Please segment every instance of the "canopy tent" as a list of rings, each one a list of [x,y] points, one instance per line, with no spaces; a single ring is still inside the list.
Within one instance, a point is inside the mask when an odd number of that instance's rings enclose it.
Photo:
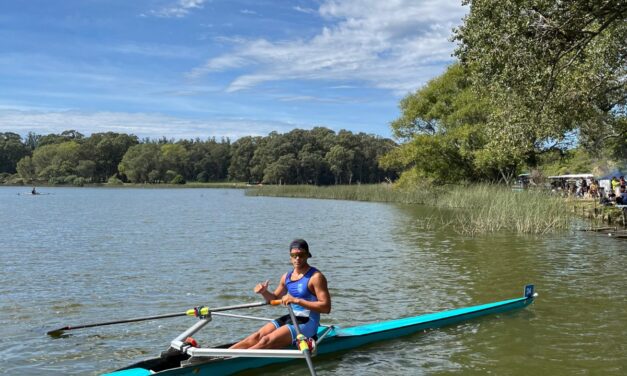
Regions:
[[[549,176],[548,179],[579,179],[583,178],[587,179],[591,179],[594,177],[593,174],[567,174],[565,175]]]

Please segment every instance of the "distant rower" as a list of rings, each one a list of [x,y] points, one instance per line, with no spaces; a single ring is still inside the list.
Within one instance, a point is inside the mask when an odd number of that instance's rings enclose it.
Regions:
[[[31,193],[32,195],[36,195],[37,194],[36,189],[36,187],[33,187]]]

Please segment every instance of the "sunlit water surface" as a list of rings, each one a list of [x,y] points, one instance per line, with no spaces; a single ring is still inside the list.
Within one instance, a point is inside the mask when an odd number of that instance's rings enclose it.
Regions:
[[[503,234],[469,238],[450,231],[421,229],[419,222],[431,213],[429,208],[375,203],[248,197],[240,190],[199,189],[41,188],[48,195],[27,196],[28,188],[1,187],[0,200],[0,373],[10,375],[95,375],[156,355],[196,319],[176,318],[79,330],[55,340],[44,333],[61,326],[183,311],[198,305],[220,306],[259,301],[252,291],[255,283],[269,279],[275,284],[289,266],[287,245],[295,237],[307,238],[314,256],[309,262],[326,273],[333,299],[333,314],[323,317],[323,323],[347,326],[478,304],[521,296],[524,283],[534,282],[540,295],[534,304],[523,310],[489,317],[314,360],[319,374],[394,375],[494,374],[499,375],[627,375],[627,241],[575,231],[553,236],[526,237]],[[236,340],[259,326],[258,322],[218,317],[195,337],[205,346]],[[250,373],[276,375],[303,375],[305,365],[297,363]],[[284,308],[270,307],[245,311],[249,314],[272,317],[284,314]]]

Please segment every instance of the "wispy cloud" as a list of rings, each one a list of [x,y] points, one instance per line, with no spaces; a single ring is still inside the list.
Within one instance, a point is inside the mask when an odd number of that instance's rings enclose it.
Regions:
[[[187,16],[191,10],[195,9],[202,8],[206,0],[178,0],[177,2],[169,6],[164,7],[156,10],[150,10],[148,14],[156,17],[169,18],[181,18]]]
[[[449,40],[452,28],[458,25],[466,11],[457,0],[429,0],[425,1],[405,0],[386,1],[374,0],[351,1],[345,0],[325,0],[317,12],[327,23],[315,37],[305,40],[272,41],[263,39],[234,41],[234,51],[208,60],[206,64],[193,70],[190,75],[196,77],[206,74],[246,67],[249,73],[238,76],[230,83],[227,91],[232,92],[248,89],[266,82],[285,80],[315,80],[336,82],[342,84],[361,82],[375,88],[390,90],[402,95],[419,87],[439,72],[433,72],[436,66],[440,69],[452,60],[453,45]]]
[[[208,120],[187,119],[155,113],[90,112],[68,111],[39,111],[25,108],[20,110],[0,108],[0,122],[4,132],[13,132],[23,135],[32,132],[39,134],[59,133],[65,130],[73,129],[85,134],[111,131],[136,135],[141,138],[145,137],[158,138],[162,136],[178,139],[207,138],[214,137],[218,138],[227,137],[235,139],[245,136],[265,136],[273,131],[284,133],[296,128],[313,128],[312,124],[301,124],[271,120],[243,118],[220,118]]]
[[[310,8],[305,8],[300,6],[296,6],[292,8],[295,9],[293,10],[303,13],[311,14],[315,14],[318,12],[314,9]]]

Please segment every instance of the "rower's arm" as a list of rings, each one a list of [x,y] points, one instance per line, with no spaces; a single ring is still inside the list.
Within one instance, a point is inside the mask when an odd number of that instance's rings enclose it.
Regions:
[[[328,290],[326,277],[321,272],[317,272],[311,277],[309,286],[308,286],[317,298],[317,302],[312,302],[297,298],[295,303],[307,309],[326,314],[331,313],[331,297]]]
[[[259,293],[264,297],[264,299],[267,301],[277,300],[281,298],[286,293],[285,282],[286,274],[284,274],[281,278],[278,286],[275,290],[274,293],[271,292],[266,289]]]

